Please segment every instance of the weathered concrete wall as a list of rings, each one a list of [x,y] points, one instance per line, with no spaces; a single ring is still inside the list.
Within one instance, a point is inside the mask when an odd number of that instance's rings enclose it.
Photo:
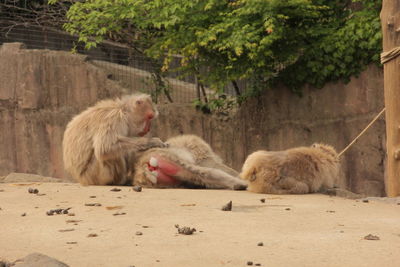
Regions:
[[[72,116],[100,99],[121,94],[121,88],[106,78],[107,76],[102,70],[84,62],[84,57],[65,52],[54,52],[47,50],[30,50],[20,49],[22,44],[14,43],[3,44],[0,50],[0,123],[1,127],[0,136],[0,176],[13,172],[25,172],[57,177],[64,177],[62,158],[62,138],[65,126]]]
[[[191,105],[173,104],[160,106],[160,117],[153,130],[153,134],[164,139],[182,133],[193,133],[201,136],[211,143],[212,147],[231,165],[238,170],[248,154],[258,149],[279,150],[301,145],[308,145],[314,142],[324,142],[335,146],[339,152],[356,136],[383,107],[383,84],[382,71],[375,67],[371,67],[357,78],[353,78],[349,84],[333,83],[320,90],[309,88],[304,89],[304,97],[299,97],[282,88],[266,91],[261,97],[251,100],[239,110],[235,116],[228,118],[205,115],[194,110]],[[0,176],[13,172],[25,172],[57,177],[66,177],[62,164],[61,142],[65,126],[72,116],[100,99],[118,95],[126,91],[116,83],[107,79],[109,73],[86,62],[84,57],[64,52],[54,52],[46,50],[20,50],[17,44],[4,44],[0,50]],[[341,184],[356,192],[377,196],[384,194],[383,174],[384,170],[385,142],[384,121],[382,117],[343,157],[344,178]]]
[[[155,133],[162,138],[183,133],[195,133],[204,137],[230,165],[239,170],[248,154],[259,149],[280,150],[303,145],[309,145],[315,142],[321,142],[333,145],[339,152],[356,137],[359,133],[383,107],[383,80],[382,71],[376,67],[371,66],[357,78],[353,78],[349,84],[337,83],[330,83],[322,89],[305,88],[303,97],[299,97],[286,89],[279,88],[265,92],[262,96],[251,100],[243,106],[235,116],[227,121],[218,120],[209,115],[204,115],[186,106],[181,105],[161,107],[161,115],[156,126]],[[355,192],[377,196],[384,195],[385,124],[383,116],[366,133],[361,139],[344,154],[342,160],[344,175],[341,185],[345,186]]]

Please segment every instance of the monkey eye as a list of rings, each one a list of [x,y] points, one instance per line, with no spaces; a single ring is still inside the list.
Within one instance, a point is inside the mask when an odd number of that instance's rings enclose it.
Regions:
[[[139,105],[140,105],[144,102],[141,100],[136,100],[136,104]]]

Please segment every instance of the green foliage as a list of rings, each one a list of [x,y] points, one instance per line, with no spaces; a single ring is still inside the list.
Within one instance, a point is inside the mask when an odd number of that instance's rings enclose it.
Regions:
[[[215,95],[211,96],[207,102],[202,101],[198,99],[193,102],[193,103],[196,108],[204,113],[208,114],[209,113],[214,112],[218,114],[228,115],[230,110],[235,107],[238,103],[237,104],[238,99],[234,97],[230,96],[228,96],[225,94],[220,94],[216,93]]]
[[[197,75],[199,82],[220,92],[227,83],[242,79],[259,80],[242,93],[238,101],[242,101],[247,95],[253,95],[276,82],[283,82],[295,91],[300,91],[302,84],[309,83],[320,87],[329,80],[346,79],[362,70],[370,62],[377,62],[381,48],[381,39],[379,15],[381,1],[352,0],[113,0],[88,0],[75,2],[67,13],[69,21],[65,26],[66,31],[79,35],[79,40],[85,42],[88,49],[105,38],[121,40],[144,52],[148,55],[164,62],[161,71],[167,71],[174,55],[178,54],[182,56],[180,71]],[[218,108],[220,99],[216,96],[213,100]]]
[[[362,4],[364,8],[354,11],[347,9],[346,16],[337,21],[337,26],[327,29],[327,34],[317,40],[313,43],[306,47],[302,55],[296,63],[288,67],[282,71],[277,79],[287,85],[295,91],[299,91],[302,85],[306,83],[321,87],[327,82],[342,79],[347,82],[351,76],[359,74],[367,65],[373,62],[379,64],[379,56],[382,49],[382,38],[379,14],[381,7],[381,1],[375,1],[359,0],[353,2],[358,2]]]

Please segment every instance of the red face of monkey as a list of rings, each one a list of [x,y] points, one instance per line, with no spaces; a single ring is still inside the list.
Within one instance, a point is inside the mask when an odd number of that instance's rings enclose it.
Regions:
[[[143,127],[141,132],[139,132],[138,136],[143,136],[149,132],[151,127],[151,123],[152,119],[156,117],[156,111],[154,107],[153,109],[153,105],[150,101],[142,100],[136,100],[136,105],[137,107],[142,109],[141,112],[143,115],[144,123],[144,127]]]
[[[158,112],[149,95],[140,95],[136,97],[135,97],[131,100],[135,103],[133,103],[133,115],[132,115],[135,125],[140,125],[139,129],[135,129],[139,132],[136,133],[139,136],[143,136],[147,134],[150,130],[151,126],[151,121],[158,116]],[[135,135],[135,132],[131,134]]]

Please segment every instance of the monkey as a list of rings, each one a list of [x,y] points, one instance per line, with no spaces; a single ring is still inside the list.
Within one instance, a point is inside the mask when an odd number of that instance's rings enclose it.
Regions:
[[[150,96],[146,94],[134,94],[120,98],[103,100],[90,107],[74,117],[67,125],[63,138],[63,160],[66,171],[71,174],[74,179],[84,185],[124,185],[127,181],[128,169],[126,163],[126,156],[130,153],[137,153],[144,150],[155,147],[163,147],[166,145],[158,138],[152,138],[142,137],[150,131],[151,121],[158,116],[158,111]]]
[[[335,187],[339,177],[340,165],[338,155],[334,148],[328,145],[316,143],[309,147],[299,147],[281,151],[268,151],[262,150],[254,152],[248,156],[243,165],[240,177],[249,182],[248,190],[257,193],[284,194],[304,194],[323,191]]]
[[[248,184],[239,178],[239,173],[233,169],[224,164],[222,160],[203,139],[195,135],[181,135],[168,139],[165,143],[169,146],[165,148],[156,148],[150,149],[142,153],[134,163],[132,178],[132,184],[146,187],[163,188],[178,188],[176,187],[191,188],[224,189],[245,190]]]

